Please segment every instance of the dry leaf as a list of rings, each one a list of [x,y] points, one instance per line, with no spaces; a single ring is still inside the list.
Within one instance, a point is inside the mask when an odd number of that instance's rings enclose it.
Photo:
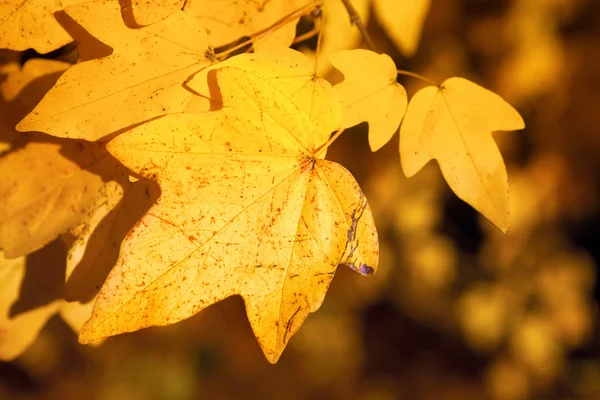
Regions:
[[[396,65],[390,57],[385,54],[379,54],[366,50],[346,50],[329,55],[329,59],[334,66],[344,74],[344,81],[334,86],[342,105],[342,117],[341,128],[348,128],[367,120],[369,124],[369,143],[372,151],[377,151],[390,140],[399,127],[407,107],[407,97],[406,90],[396,81],[397,75]]]
[[[33,111],[16,128],[21,131],[39,131],[60,137],[96,140],[116,131],[159,116],[184,110],[193,95],[182,85],[189,76],[211,63],[211,54],[205,33],[192,18],[179,11],[159,23],[138,29],[131,29],[125,25],[118,2],[112,1],[96,1],[68,7],[66,12],[93,35],[114,49],[113,55],[77,64],[67,71]]]
[[[374,11],[378,20],[398,48],[407,56],[412,56],[417,50],[421,36],[423,26],[431,5],[431,0],[374,0]]]
[[[293,333],[297,331],[309,313],[319,308],[338,264],[345,264],[365,275],[372,275],[378,263],[377,235],[366,198],[349,172],[339,165],[322,159],[324,152],[315,152],[328,138],[339,117],[331,85],[315,78],[312,68],[299,52],[281,51],[278,63],[267,62],[253,73],[230,65],[218,71],[217,77],[223,100],[223,109],[208,113],[170,115],[135,128],[110,142],[108,150],[139,175],[157,180],[162,190],[161,197],[124,241],[118,261],[101,290],[91,318],[83,328],[79,339],[83,343],[149,326],[170,324],[189,317],[213,303],[237,293],[244,298],[250,323],[267,358],[275,363]],[[293,93],[299,86],[313,89]]]
[[[81,2],[86,0],[5,0],[0,3],[0,48],[8,48],[14,50],[25,50],[32,48],[39,53],[45,54],[67,44],[73,40],[57,20],[55,15],[61,12],[67,6]]]
[[[509,212],[508,181],[506,168],[499,150],[491,135],[492,131],[524,129],[524,123],[519,113],[499,96],[465,79],[459,78],[450,78],[439,87],[428,87],[419,91],[411,100],[401,127],[400,148],[402,167],[407,177],[414,176],[430,159],[436,159],[447,182],[456,195],[471,205],[501,230],[506,233],[509,228]]]

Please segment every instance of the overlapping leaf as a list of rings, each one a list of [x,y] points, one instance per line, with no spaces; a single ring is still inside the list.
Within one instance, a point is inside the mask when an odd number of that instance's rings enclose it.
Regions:
[[[179,10],[161,22],[139,29],[132,29],[125,24],[118,2],[108,0],[85,3],[67,8],[66,12],[94,36],[114,49],[113,55],[77,64],[67,71],[33,111],[18,126],[19,131],[41,131],[58,137],[96,140],[116,131],[159,116],[184,110],[193,95],[182,85],[189,76],[211,63],[212,55],[204,30],[191,18]]]
[[[509,229],[509,215],[508,182],[506,168],[499,150],[491,135],[492,131],[524,129],[524,123],[519,113],[499,96],[465,79],[459,78],[447,79],[440,87],[428,87],[418,92],[411,100],[401,129],[400,148],[402,167],[407,177],[414,176],[430,159],[436,159],[446,180],[456,195],[474,207],[501,230],[505,232]]]
[[[24,50],[32,48],[41,53],[47,53],[68,43],[73,40],[56,18],[56,14],[61,13],[64,8],[70,5],[78,3],[86,0],[3,0],[0,4],[0,48],[8,48],[14,50]]]
[[[102,145],[76,141],[59,140],[40,134],[31,134],[13,138],[15,150],[0,158],[0,203],[0,247],[6,257],[17,257],[38,249],[53,240],[60,234],[85,220],[98,205],[107,201],[120,199],[127,180],[127,170],[107,153]],[[7,106],[10,115],[9,124],[14,124],[33,107],[36,102],[66,68],[68,64],[56,61],[32,59],[27,62],[22,69],[13,71],[0,86],[1,97],[8,102]],[[7,134],[15,131],[7,127]]]
[[[377,151],[390,140],[399,127],[407,107],[407,95],[405,89],[396,81],[397,73],[396,65],[390,57],[384,54],[379,54],[366,50],[348,50],[330,54],[329,59],[334,66],[344,74],[344,81],[334,86],[342,104],[342,117],[341,128],[348,128],[367,120],[369,124],[369,142],[372,151]]]
[[[230,65],[216,72],[223,100],[223,108],[211,113],[170,115],[135,128],[110,142],[109,151],[142,176],[157,180],[162,189],[162,196],[124,241],[118,261],[101,290],[91,318],[82,329],[79,341],[86,342],[154,325],[165,325],[187,318],[213,303],[235,294],[244,298],[250,323],[268,359],[275,363],[289,339],[309,314],[319,308],[338,264],[345,264],[365,275],[373,274],[378,262],[377,236],[366,198],[349,172],[339,165],[322,159],[324,152],[319,150],[338,123],[340,114],[331,86],[315,77],[311,67],[303,56],[291,50],[280,52],[277,63],[264,60],[261,68],[249,71]],[[305,86],[312,90],[297,91]]]

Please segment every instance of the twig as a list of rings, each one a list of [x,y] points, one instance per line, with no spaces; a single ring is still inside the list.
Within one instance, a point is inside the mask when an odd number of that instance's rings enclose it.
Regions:
[[[291,22],[295,19],[301,17],[310,13],[317,9],[321,8],[323,4],[323,0],[315,0],[294,11],[268,27],[250,36],[249,39],[233,47],[215,55],[216,58],[220,58],[228,55],[246,46],[262,39],[269,35],[278,29]]]
[[[398,69],[397,72],[398,75],[402,75],[412,77],[418,79],[434,86],[440,86],[439,84],[432,80],[419,74],[410,71]]]
[[[370,50],[374,51],[375,47],[372,39],[367,31],[366,27],[364,25],[360,16],[357,12],[350,0],[342,0],[350,16],[351,23],[356,26],[359,30],[363,39],[367,45]]]

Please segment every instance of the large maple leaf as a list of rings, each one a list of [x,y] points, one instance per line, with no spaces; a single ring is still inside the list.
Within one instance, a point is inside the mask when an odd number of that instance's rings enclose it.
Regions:
[[[90,319],[82,329],[80,341],[84,343],[149,326],[170,324],[189,317],[211,304],[237,293],[243,297],[250,323],[267,358],[272,362],[277,361],[286,344],[310,313],[318,309],[339,264],[344,264],[365,275],[373,274],[378,264],[378,240],[372,216],[366,199],[352,175],[340,165],[323,159],[328,138],[340,121],[340,108],[331,86],[315,76],[305,56],[288,49],[277,54],[276,61],[265,61],[260,54],[236,56],[247,62],[228,66],[216,72],[224,106],[219,110],[198,115],[184,114],[170,115],[140,126],[115,138],[108,146],[110,152],[141,176],[157,180],[162,189],[162,196],[124,240],[118,261],[102,288]]]
[[[185,110],[193,94],[182,85],[188,77],[211,63],[212,55],[204,30],[190,17],[178,10],[159,23],[134,30],[125,24],[119,2],[108,0],[80,4],[66,8],[66,12],[94,36],[115,50],[110,56],[77,64],[68,70],[38,105],[18,126],[19,131],[39,131],[60,137],[83,139],[94,141],[116,131],[158,116]]]

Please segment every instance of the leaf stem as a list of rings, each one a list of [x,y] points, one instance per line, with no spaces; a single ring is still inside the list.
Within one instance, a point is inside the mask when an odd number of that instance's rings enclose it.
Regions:
[[[331,145],[334,141],[338,139],[345,130],[344,128],[341,128],[325,143],[317,148],[313,153],[313,157],[317,158],[321,153]]]
[[[352,4],[351,0],[342,0],[342,1],[346,8],[349,14],[350,18],[352,24],[356,26],[359,30],[363,39],[367,45],[370,50],[374,51],[375,48],[374,43],[367,30],[360,16]]]
[[[242,48],[266,37],[280,28],[296,19],[313,12],[313,11],[321,8],[323,4],[323,0],[313,0],[312,2],[308,3],[282,18],[268,27],[249,36],[249,39],[235,46],[215,55],[216,58],[224,57]]]
[[[316,76],[318,71],[319,58],[322,41],[323,34],[323,30],[318,31],[317,43],[315,53],[314,68],[314,72]],[[324,17],[321,11],[320,16],[320,18],[323,23]]]
[[[402,75],[412,77],[432,85],[434,86],[438,86],[439,87],[440,85],[434,81],[428,78],[416,73],[410,71],[398,69],[397,72],[398,75]]]
[[[298,36],[294,39],[293,44],[296,44],[309,39],[321,33],[323,23],[322,22],[322,13],[320,9],[316,9],[311,12],[310,15],[313,21],[314,26],[311,30],[303,34]]]

